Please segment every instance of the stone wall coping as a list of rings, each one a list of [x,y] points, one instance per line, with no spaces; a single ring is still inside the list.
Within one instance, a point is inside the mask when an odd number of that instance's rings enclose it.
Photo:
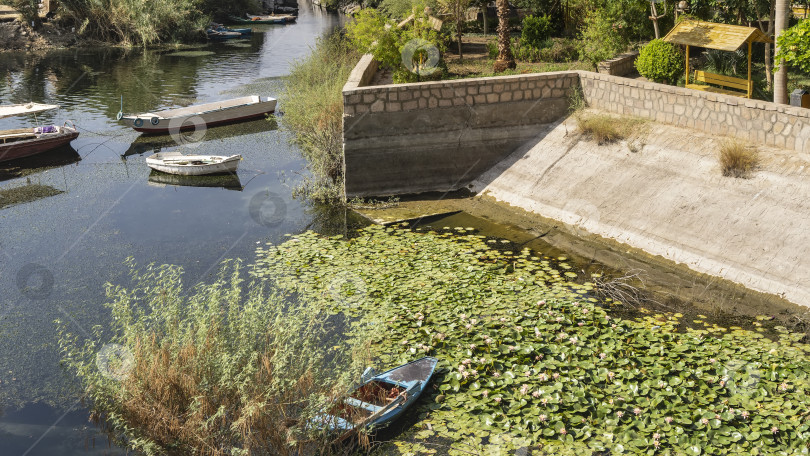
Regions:
[[[412,83],[379,85],[373,86],[359,86],[346,84],[343,89],[344,96],[352,94],[385,92],[389,92],[393,90],[402,92],[420,89],[453,88],[461,86],[484,85],[499,83],[514,82],[523,82],[552,79],[558,79],[561,77],[572,77],[577,73],[572,71],[561,71],[559,72],[550,72],[475,78],[471,78],[437,81],[429,81]]]
[[[370,82],[378,68],[378,62],[376,62],[371,54],[364,54],[352,71],[346,83],[343,88],[344,92],[349,91],[364,86]]]

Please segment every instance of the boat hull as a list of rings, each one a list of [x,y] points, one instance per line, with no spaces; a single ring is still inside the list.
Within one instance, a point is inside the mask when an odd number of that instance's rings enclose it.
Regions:
[[[79,132],[74,129],[66,127],[59,127],[60,131],[56,133],[39,134],[36,138],[8,143],[4,143],[0,142],[0,162],[12,160],[31,156],[46,152],[66,145],[79,136]]]
[[[159,153],[146,158],[146,163],[151,169],[165,173],[182,176],[198,176],[220,174],[235,173],[242,158],[240,154],[228,157],[216,157],[223,159],[215,163],[193,164],[185,164],[177,163],[185,159],[186,162],[193,162],[197,156],[185,156],[175,153],[165,154]]]
[[[121,122],[139,132],[147,134],[171,134],[182,131],[193,130],[234,123],[260,118],[275,111],[277,100],[267,97],[252,96],[232,100],[228,100],[157,112],[123,116]]]
[[[348,432],[363,428],[381,429],[387,427],[404,413],[411,405],[417,401],[430,381],[438,362],[437,358],[425,357],[369,378],[363,378],[363,383],[350,394],[349,398],[343,402],[343,415],[331,416],[333,430]],[[358,420],[358,413],[346,413],[346,406],[361,414]],[[380,400],[379,391],[384,392],[386,399]],[[395,395],[387,395],[395,389]]]
[[[297,19],[297,17],[293,15],[284,15],[276,17],[268,16],[256,16],[259,18],[254,20],[253,19],[231,18],[231,22],[239,24],[281,24],[294,23]]]

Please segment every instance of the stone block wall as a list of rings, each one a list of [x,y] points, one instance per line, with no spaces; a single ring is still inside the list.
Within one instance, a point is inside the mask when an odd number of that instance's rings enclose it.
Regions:
[[[802,108],[722,94],[718,94],[589,72],[579,72],[579,78],[584,97],[589,106],[625,115],[635,116],[717,135],[729,136],[754,144],[759,144],[803,152],[810,152],[810,109]]]
[[[615,57],[615,58],[598,63],[598,73],[618,76],[622,76],[635,72],[635,62],[639,54],[639,51],[633,51]]]
[[[344,86],[344,154],[347,197],[377,196],[434,191],[450,191],[464,188],[475,178],[542,131],[542,125],[556,121],[568,112],[568,99],[579,82],[577,72],[564,72],[365,87]]]

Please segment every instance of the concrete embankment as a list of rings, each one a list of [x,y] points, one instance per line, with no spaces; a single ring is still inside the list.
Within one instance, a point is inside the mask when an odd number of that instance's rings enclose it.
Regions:
[[[810,307],[810,166],[810,110],[586,72],[566,72],[430,83],[370,87],[348,84],[344,91],[344,144],[347,196],[379,196],[466,188],[569,225],[572,229],[603,236],[703,272]],[[604,146],[578,136],[575,123],[568,115],[568,102],[577,89],[588,105],[617,116],[632,116],[647,120],[643,130],[630,141]],[[722,177],[717,159],[721,141],[737,138],[759,148],[763,164],[750,180]],[[516,103],[515,95],[519,90],[530,109]]]

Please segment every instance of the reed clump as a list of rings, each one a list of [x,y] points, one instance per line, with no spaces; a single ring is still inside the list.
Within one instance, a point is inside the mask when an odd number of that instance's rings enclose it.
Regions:
[[[305,158],[310,175],[306,177],[297,192],[318,201],[325,202],[343,201],[343,181],[342,139],[343,129],[343,102],[342,89],[360,56],[338,32],[320,39],[308,57],[293,63],[290,73],[286,80],[283,110],[285,114],[282,125],[294,133],[292,141],[300,147]]]
[[[740,141],[734,140],[729,140],[720,145],[719,160],[723,176],[739,178],[748,178],[758,166],[760,161],[758,152],[756,148],[752,146],[750,147]]]
[[[334,343],[336,331],[325,313],[303,302],[292,302],[264,289],[260,282],[243,283],[238,262],[225,266],[215,283],[197,286],[187,293],[181,287],[182,269],[172,266],[149,267],[142,271],[134,271],[135,287],[108,286],[112,319],[108,339],[99,327],[92,339],[83,341],[61,328],[60,339],[65,364],[78,373],[93,411],[93,418],[113,434],[125,436],[122,444],[145,454],[257,455],[280,455],[339,454],[351,448],[333,448],[330,419],[322,412],[347,391],[368,361],[362,354],[369,352],[359,336],[354,343]],[[114,356],[101,356],[115,346]]]

